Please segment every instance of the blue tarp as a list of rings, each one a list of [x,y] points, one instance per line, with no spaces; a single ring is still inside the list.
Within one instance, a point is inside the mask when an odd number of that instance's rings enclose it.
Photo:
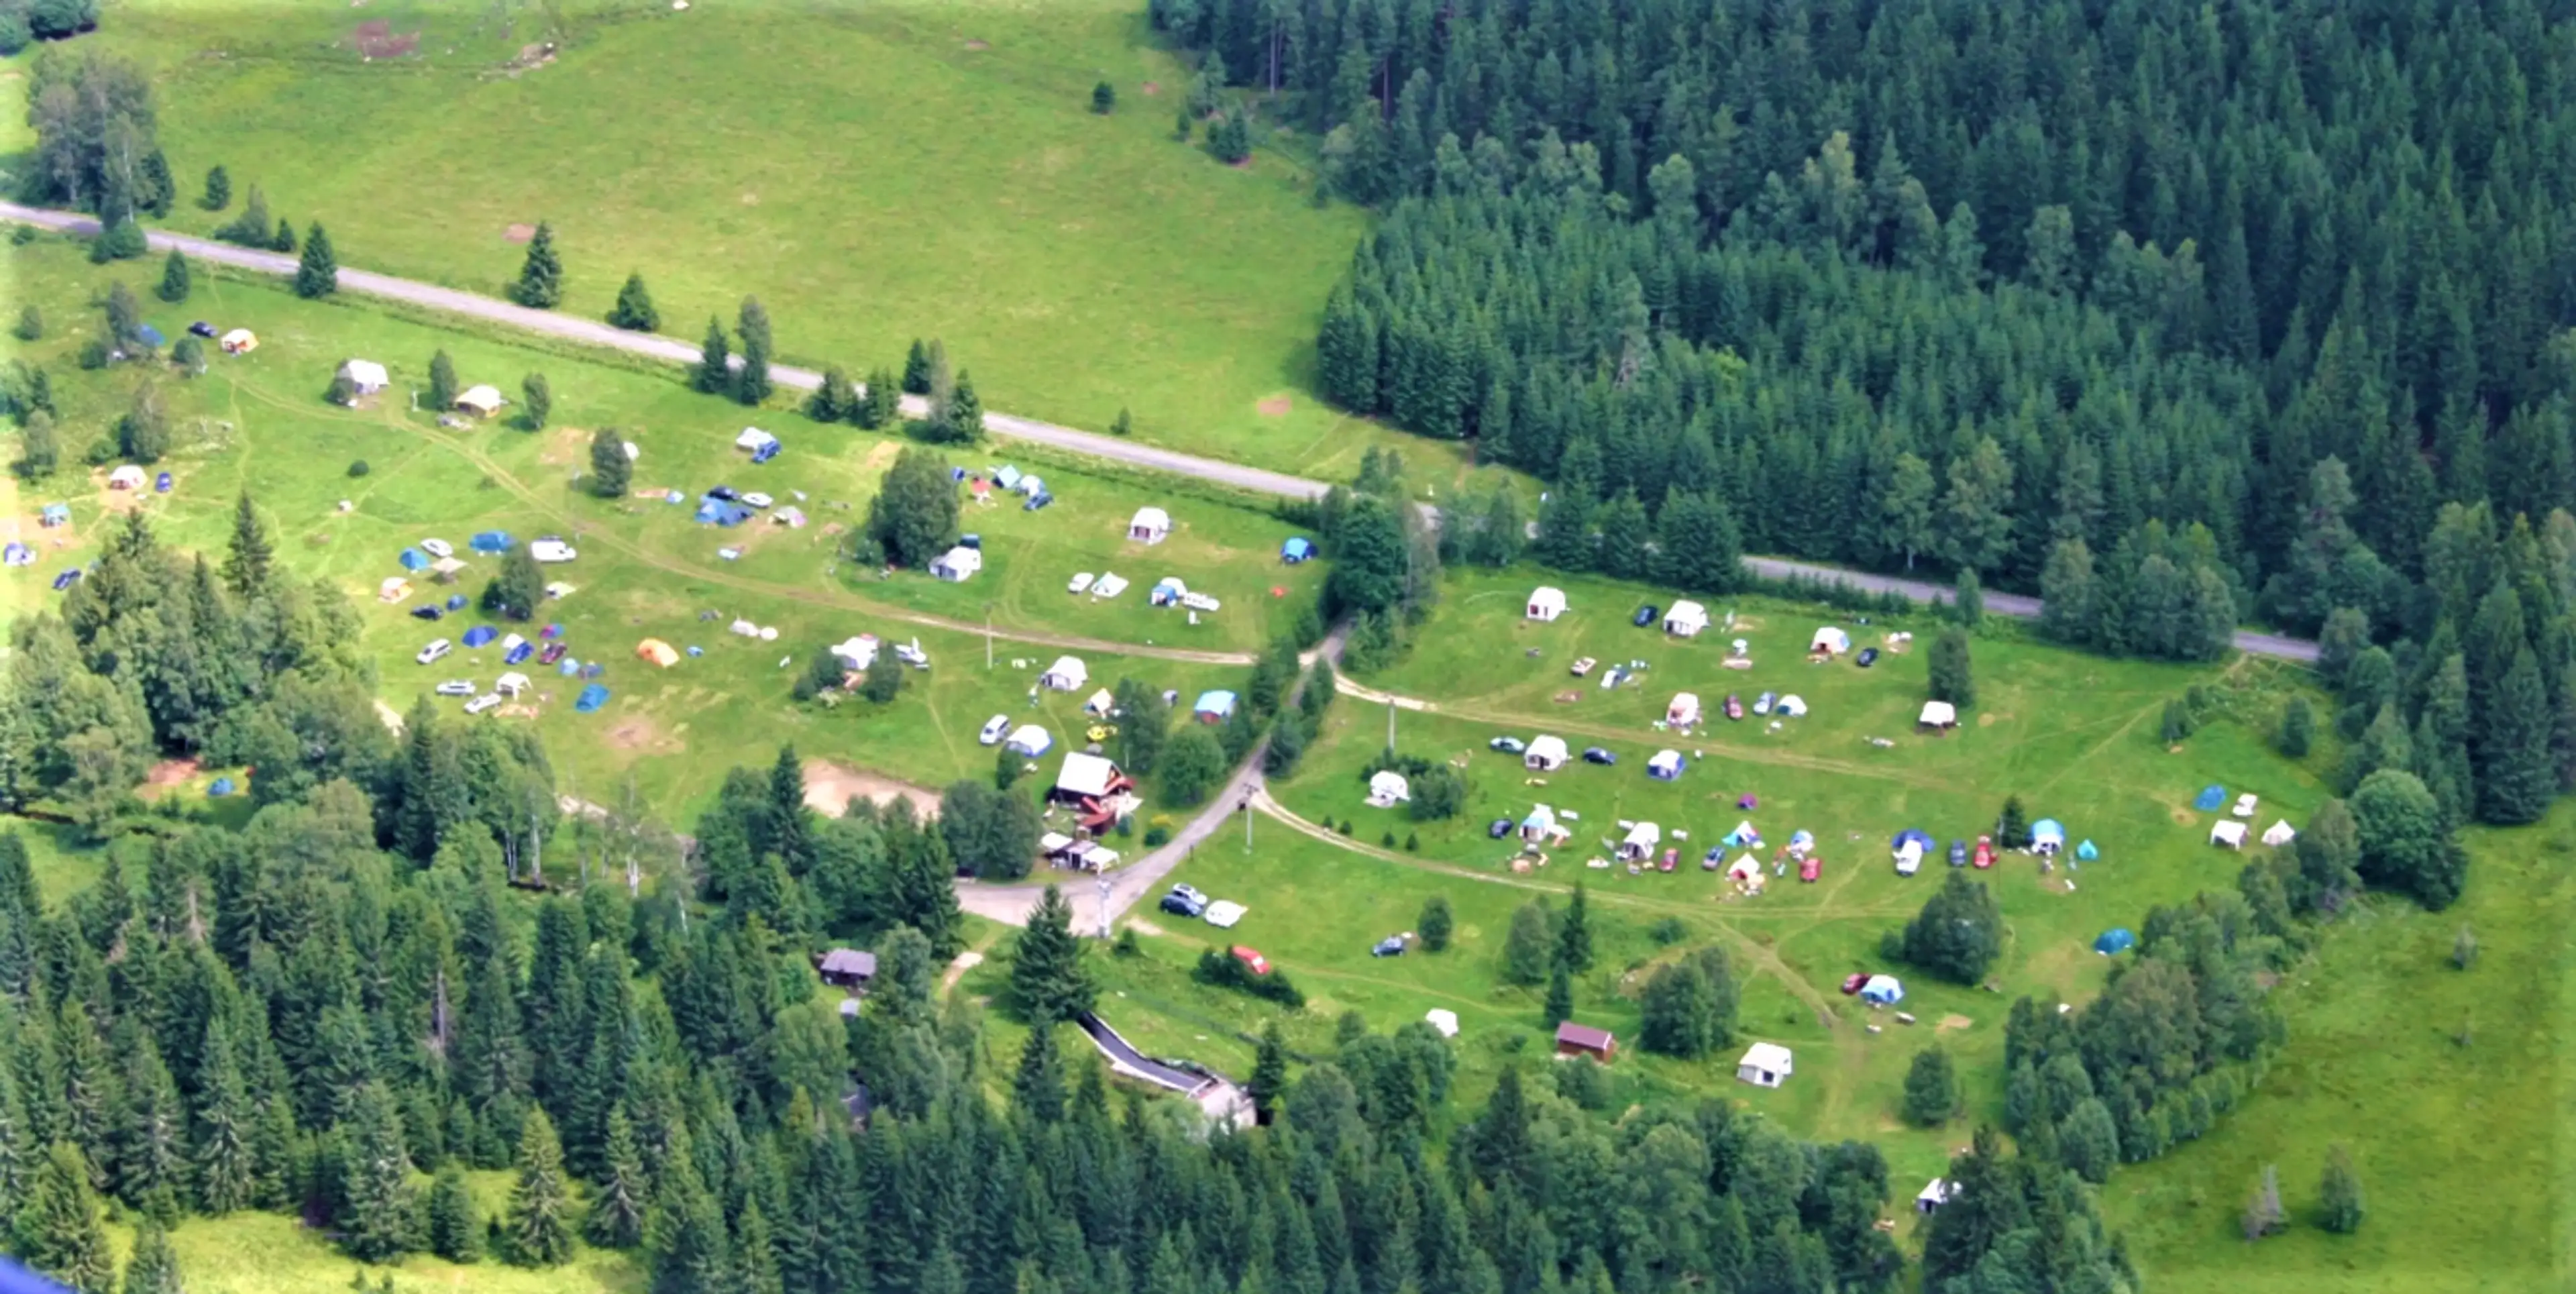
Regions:
[[[1282,560],[1291,564],[1301,563],[1313,557],[1313,545],[1308,539],[1301,537],[1292,537],[1283,543],[1281,551]]]
[[[469,648],[477,648],[493,641],[499,636],[497,630],[490,626],[475,626],[465,632],[462,639],[463,645]]]
[[[2194,809],[2203,812],[2214,811],[2222,807],[2226,799],[2226,792],[2220,784],[2210,784],[2202,789],[2194,801]]]
[[[229,796],[236,792],[236,783],[230,777],[219,777],[209,786],[208,795],[217,798]]]
[[[469,604],[466,595],[460,593],[449,596],[445,603],[445,609],[451,612],[462,610]]]
[[[418,572],[427,568],[431,563],[429,558],[417,549],[404,548],[398,557],[398,562],[405,571]]]
[[[2104,955],[2113,955],[2130,950],[2136,943],[2136,935],[2126,927],[2107,930],[2094,941],[2094,951]]]
[[[137,335],[141,341],[155,348],[165,344],[165,337],[155,326],[144,324],[137,327]]]
[[[611,693],[604,685],[592,684],[583,689],[576,699],[575,708],[577,713],[591,713],[597,711],[610,699]]]
[[[1891,850],[1901,850],[1908,840],[1916,842],[1923,851],[1928,854],[1936,849],[1938,843],[1926,833],[1918,829],[1908,828],[1896,834],[1891,841]]]
[[[2077,859],[2084,861],[2092,861],[2097,859],[2099,855],[2098,847],[2088,838],[2078,845],[2075,852]]]
[[[471,551],[488,555],[499,555],[507,553],[513,545],[513,539],[507,532],[495,531],[477,532],[469,541]]]
[[[713,524],[728,527],[740,526],[750,515],[750,509],[737,502],[708,497],[702,500],[695,515],[696,521],[701,524]]]

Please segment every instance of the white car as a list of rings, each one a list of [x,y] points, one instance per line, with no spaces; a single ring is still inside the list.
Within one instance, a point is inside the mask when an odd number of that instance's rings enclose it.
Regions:
[[[574,561],[578,552],[571,546],[558,539],[541,539],[531,542],[529,550],[531,558],[538,563],[561,563]]]
[[[434,538],[428,538],[421,541],[418,546],[425,552],[434,557],[443,559],[453,556],[453,548],[446,540]]]
[[[1006,714],[996,714],[984,725],[979,734],[979,744],[987,746],[995,745],[1003,740],[1010,728],[1010,717]]]
[[[771,496],[763,492],[746,492],[741,497],[741,501],[748,506],[757,509],[766,509],[771,507],[775,501]]]
[[[432,663],[448,655],[453,649],[453,644],[444,637],[430,641],[416,656],[416,661],[424,665]]]
[[[476,694],[476,686],[473,680],[448,680],[438,684],[434,690],[439,696],[461,696],[470,697]]]
[[[469,715],[484,713],[502,704],[502,697],[497,693],[487,693],[468,702],[463,709]]]
[[[1080,572],[1073,576],[1067,586],[1069,593],[1078,595],[1089,589],[1094,582],[1095,576],[1090,572]]]

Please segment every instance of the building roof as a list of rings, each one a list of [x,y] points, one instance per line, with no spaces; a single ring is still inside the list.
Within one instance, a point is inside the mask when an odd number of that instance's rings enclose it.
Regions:
[[[1055,785],[1055,789],[1072,794],[1090,796],[1105,795],[1118,775],[1117,766],[1107,758],[1080,752],[1068,752]]]
[[[1739,1067],[1750,1067],[1769,1072],[1785,1074],[1792,1072],[1793,1055],[1789,1048],[1776,1044],[1764,1042],[1757,1042],[1750,1045],[1739,1062]]]
[[[1194,713],[1231,716],[1237,704],[1237,695],[1232,690],[1214,689],[1201,693],[1194,705]]]
[[[1608,1050],[1615,1045],[1615,1036],[1608,1030],[1580,1024],[1570,1020],[1560,1023],[1556,1031],[1555,1040],[1561,1046],[1568,1045],[1591,1050]]]
[[[846,975],[861,978],[872,978],[877,972],[877,956],[871,951],[835,948],[825,955],[819,968],[824,975]]]

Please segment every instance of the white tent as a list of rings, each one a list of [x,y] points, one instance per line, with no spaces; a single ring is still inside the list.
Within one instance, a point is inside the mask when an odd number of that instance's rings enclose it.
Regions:
[[[1119,776],[1117,766],[1110,759],[1080,752],[1068,752],[1055,785],[1057,791],[1073,795],[1091,797],[1106,795]]]
[[[1552,735],[1541,735],[1531,740],[1524,755],[1525,768],[1535,771],[1553,771],[1565,765],[1569,757],[1568,749],[1563,739]]]
[[[1005,743],[1007,749],[1024,757],[1033,758],[1043,755],[1052,746],[1052,735],[1044,728],[1035,724],[1027,724],[1020,727],[1011,733]]]
[[[1918,721],[1919,726],[1934,729],[1946,729],[1956,726],[1957,719],[1955,708],[1951,703],[1940,701],[1927,701],[1922,708]]]
[[[1837,627],[1825,626],[1817,629],[1811,639],[1810,652],[1834,655],[1846,653],[1851,650],[1851,639],[1847,632]]]
[[[1086,700],[1083,707],[1085,712],[1095,717],[1107,718],[1115,708],[1115,700],[1113,694],[1104,688],[1096,691]]]
[[[2242,819],[2251,819],[2255,814],[2260,800],[2255,793],[2248,792],[2239,796],[2232,809],[2232,816]]]
[[[860,634],[833,646],[830,652],[848,669],[854,671],[864,671],[871,665],[879,650],[879,641],[873,634]]]
[[[1913,876],[1920,867],[1924,847],[1919,839],[1907,836],[1894,851],[1895,870],[1901,875]]]
[[[1668,781],[1677,779],[1684,767],[1683,758],[1677,750],[1665,749],[1655,753],[1647,762],[1647,772],[1652,777]]]
[[[736,448],[753,452],[757,452],[769,446],[777,444],[777,438],[772,434],[756,427],[746,426],[734,442]]]
[[[1040,685],[1051,690],[1066,692],[1076,691],[1088,681],[1087,669],[1082,661],[1072,656],[1063,656],[1054,661],[1040,678]]]
[[[1552,622],[1564,613],[1567,608],[1566,597],[1562,590],[1551,586],[1541,586],[1530,593],[1526,607],[1526,617],[1535,620]]]
[[[1649,858],[1662,839],[1658,824],[1651,822],[1636,822],[1629,829],[1618,848],[1618,856],[1623,861],[1639,861]]]
[[[2286,845],[2296,838],[2297,833],[2285,820],[2278,820],[2270,827],[2265,830],[2261,837],[2262,843],[2269,847],[2278,848]]]
[[[1668,723],[1677,726],[1693,726],[1700,721],[1702,711],[1700,699],[1694,693],[1682,692],[1676,694],[1668,706],[1666,718]]]
[[[1147,506],[1139,509],[1131,519],[1126,536],[1131,541],[1149,544],[1159,544],[1167,537],[1171,529],[1171,518],[1163,508]]]
[[[1918,1213],[1929,1214],[1950,1200],[1956,1192],[1956,1184],[1936,1177],[1926,1185],[1915,1198],[1915,1209]]]
[[[1726,872],[1728,879],[1739,883],[1750,882],[1758,886],[1761,875],[1761,868],[1758,860],[1752,853],[1745,853],[1727,867]]]
[[[1444,1008],[1434,1008],[1427,1011],[1424,1018],[1438,1032],[1444,1037],[1454,1037],[1458,1034],[1460,1026],[1455,1012]]]
[[[2209,838],[2210,844],[2236,849],[2241,847],[2248,830],[2244,823],[2231,819],[2223,819],[2213,824]]]
[[[467,389],[456,398],[454,406],[482,417],[490,417],[499,412],[508,402],[495,387],[485,384],[480,384]]]
[[[1408,778],[1391,770],[1381,770],[1371,775],[1367,800],[1372,807],[1387,808],[1410,799]]]
[[[948,582],[964,582],[979,572],[983,561],[980,550],[959,545],[950,549],[931,564],[930,573],[937,579]]]
[[[1780,698],[1775,704],[1773,710],[1775,715],[1791,717],[1804,717],[1808,711],[1807,705],[1799,695],[1789,694]]]
[[[1737,1076],[1740,1081],[1763,1087],[1778,1088],[1793,1071],[1793,1054],[1788,1048],[1776,1044],[1756,1042],[1750,1046],[1739,1062]]]
[[[341,366],[337,375],[348,380],[358,395],[372,395],[382,391],[389,385],[389,377],[383,365],[363,359],[350,359]]]
[[[1526,843],[1536,844],[1545,842],[1557,829],[1555,814],[1549,805],[1539,804],[1521,822],[1519,832],[1521,839]]]
[[[495,691],[514,698],[518,696],[530,686],[531,680],[525,673],[512,671],[501,674],[495,684]]]
[[[141,467],[131,464],[126,464],[117,468],[108,475],[108,488],[120,490],[140,490],[146,482],[146,474]]]
[[[1689,637],[1696,636],[1708,626],[1709,619],[1705,609],[1700,603],[1685,600],[1674,603],[1666,613],[1663,623],[1666,632],[1676,636]]]

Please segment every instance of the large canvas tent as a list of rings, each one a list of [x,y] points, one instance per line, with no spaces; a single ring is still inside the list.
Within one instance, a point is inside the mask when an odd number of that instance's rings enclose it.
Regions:
[[[1737,1071],[1739,1081],[1762,1087],[1777,1088],[1793,1073],[1793,1054],[1787,1047],[1772,1043],[1756,1042],[1749,1047],[1740,1060]]]
[[[1704,607],[1698,601],[1676,601],[1668,610],[1663,621],[1663,627],[1668,634],[1683,637],[1693,637],[1708,628],[1709,618]]]
[[[1524,753],[1525,767],[1533,771],[1547,772],[1561,768],[1568,762],[1569,752],[1564,739],[1551,735],[1542,735],[1533,739]]]
[[[1566,597],[1562,590],[1551,586],[1541,586],[1530,593],[1526,606],[1526,618],[1546,622],[1553,621],[1563,614],[1567,608]]]

